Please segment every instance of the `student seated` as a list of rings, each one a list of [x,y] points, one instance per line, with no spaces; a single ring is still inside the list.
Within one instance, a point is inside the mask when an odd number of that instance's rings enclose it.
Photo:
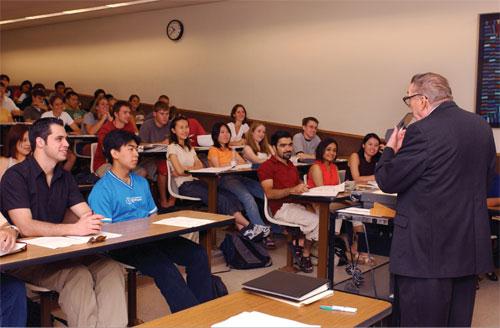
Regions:
[[[2,179],[3,175],[7,169],[13,166],[18,163],[22,162],[31,152],[31,147],[29,142],[28,133],[28,126],[24,125],[15,125],[10,128],[7,134],[6,139],[4,143],[4,153],[5,157],[0,157],[0,182]]]
[[[307,117],[302,120],[302,127],[303,131],[294,135],[293,138],[293,153],[297,156],[299,160],[310,159],[308,160],[315,159],[315,151],[317,146],[321,140],[317,134],[317,130],[319,122],[316,118],[312,117]]]
[[[363,139],[360,149],[355,153],[351,154],[348,164],[350,173],[348,175],[348,179],[356,182],[357,183],[365,183],[376,180],[374,174],[376,164],[380,157],[380,138],[374,133],[368,133]]]
[[[247,122],[247,114],[246,110],[244,106],[240,104],[235,104],[230,112],[231,122],[227,124],[231,132],[231,137],[230,146],[241,146],[246,144],[246,140],[244,139],[245,135],[249,129]]]
[[[76,125],[80,127],[83,121],[83,117],[87,112],[84,110],[80,108],[80,104],[79,97],[77,93],[73,91],[68,91],[70,92],[65,93],[65,112],[69,114],[70,116],[74,121]]]
[[[261,164],[271,157],[274,153],[272,147],[270,147],[266,134],[266,128],[263,123],[254,121],[246,135],[246,140],[247,144],[243,150],[243,157],[249,162],[253,164]]]
[[[53,92],[49,95],[49,99],[56,95],[58,95],[62,98],[64,99],[65,94],[64,91],[66,87],[64,82],[62,81],[57,81],[54,85],[54,92]]]
[[[135,94],[134,94],[129,97],[130,108],[131,110],[131,116],[130,120],[132,124],[133,124],[137,134],[139,131],[136,124],[137,121],[143,122],[145,118],[144,112],[140,111],[140,107],[141,105],[139,96]]]
[[[246,214],[251,223],[255,225],[265,226],[260,214],[259,209],[256,203],[255,198],[263,200],[264,196],[262,188],[259,182],[246,176],[233,174],[222,175],[219,182],[219,186],[233,194],[240,201],[244,208]],[[231,133],[227,125],[223,123],[215,123],[212,129],[212,138],[214,145],[209,149],[208,156],[208,161],[210,166],[217,167],[229,166],[233,164],[246,164],[245,160],[234,150],[229,147],[229,142],[231,137]],[[274,242],[266,240],[265,245],[271,248],[275,247]],[[267,225],[265,229],[271,229]]]
[[[170,132],[169,109],[167,105],[158,101],[153,106],[152,118],[145,121],[139,131],[139,135],[143,143],[159,143],[168,145]],[[175,198],[167,198],[167,170],[165,158],[161,159],[153,159],[149,158],[143,160],[141,164],[148,172],[148,176],[153,179],[156,175],[156,179],[158,184],[158,190],[161,210],[166,209],[175,205]]]
[[[0,327],[23,327],[26,325],[27,315],[26,288],[23,282],[4,273],[0,273]],[[15,226],[11,226],[2,214],[0,212],[0,251],[5,252],[11,251],[14,247],[16,243],[16,239],[19,235],[18,230]]]
[[[18,105],[24,102],[25,99],[29,97],[30,94],[32,89],[32,85],[31,81],[27,80],[26,80],[21,83],[21,84],[19,88],[14,93],[13,98],[14,102]]]
[[[144,274],[152,277],[169,305],[172,313],[188,308],[207,301],[213,298],[211,275],[206,252],[201,246],[179,236],[110,252],[112,257],[135,267]],[[112,167],[94,186],[89,196],[89,203],[94,212],[106,217],[111,218],[113,223],[130,220],[143,220],[148,217],[156,215],[157,209],[154,202],[146,179],[135,174],[131,171],[136,168],[139,156],[137,148],[141,139],[128,131],[120,130],[113,130],[104,138],[104,153]],[[178,270],[175,264],[186,266],[187,284]]]
[[[103,152],[103,141],[107,134],[114,130],[124,130],[132,133],[136,133],[135,124],[132,123],[130,105],[127,101],[118,101],[113,107],[113,113],[114,119],[103,124],[103,125],[99,130],[97,134],[98,139],[98,143],[94,158],[94,166],[93,166],[96,176],[102,177],[111,167],[111,163],[106,163],[106,159]],[[144,170],[139,168],[137,171],[141,176],[147,176]]]
[[[172,166],[173,175],[180,194],[192,197],[200,198],[205,205],[208,205],[208,187],[206,182],[197,179],[185,171],[203,168],[202,164],[193,148],[190,144],[189,137],[190,132],[187,118],[178,115],[171,123],[171,137],[167,152],[169,160]],[[229,191],[221,187],[218,191],[217,199],[218,203],[218,212],[223,214],[235,216],[236,225],[241,234],[248,239],[257,241],[268,236],[270,232],[269,227],[261,225],[255,225],[248,222],[241,212],[243,208],[239,200]]]
[[[298,264],[301,271],[306,272],[312,272],[313,268],[311,262],[310,253],[312,242],[318,240],[319,224],[319,217],[314,210],[312,206],[287,202],[283,199],[292,194],[299,194],[307,191],[308,189],[299,176],[298,170],[290,160],[293,148],[292,139],[291,135],[285,131],[278,131],[271,136],[271,144],[274,149],[275,155],[262,164],[258,170],[258,175],[263,189],[269,201],[269,205],[275,219],[300,225],[300,229],[305,236],[304,246],[302,250],[298,249],[301,254],[300,262]]]
[[[207,133],[204,128],[201,124],[197,119],[191,117],[187,117],[190,133],[189,137],[191,146],[195,147],[199,146],[198,143],[197,137],[200,135],[206,135]],[[169,106],[170,113],[170,117],[172,121],[178,114],[177,113],[177,107],[173,106]],[[164,100],[158,100],[164,102],[165,102],[165,98],[161,98]]]
[[[86,113],[83,118],[82,129],[82,134],[86,134],[95,135],[105,123],[110,122],[113,120],[110,110],[110,106],[108,100],[103,96],[99,96],[91,108],[90,112]]]
[[[28,132],[33,154],[20,163],[7,170],[0,183],[1,209],[4,215],[19,228],[21,235],[26,237],[78,235],[83,236],[101,232],[103,216],[93,214],[80,192],[72,175],[58,164],[66,159],[69,145],[66,140],[67,134],[60,119],[44,118],[35,122]],[[123,266],[109,258],[97,256],[88,256],[84,258],[54,262],[17,269],[10,272],[13,276],[39,286],[59,292],[59,304],[66,315],[70,327],[125,327],[127,323],[127,315],[124,274]]]
[[[37,120],[41,118],[42,114],[46,112],[49,109],[45,103],[45,98],[46,94],[44,89],[39,88],[33,88],[30,98],[24,101],[30,102],[30,105],[24,108],[23,112],[24,122],[32,122]]]
[[[0,82],[0,123],[13,122],[13,117],[18,116],[22,114],[21,110],[17,107],[13,100],[9,98],[6,94],[7,86],[2,82]]]

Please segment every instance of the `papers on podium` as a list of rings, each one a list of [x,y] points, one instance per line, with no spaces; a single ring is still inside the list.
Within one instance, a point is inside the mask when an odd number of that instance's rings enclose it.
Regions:
[[[314,278],[293,273],[276,270],[255,279],[248,281],[241,286],[245,290],[298,303],[303,302],[319,294],[329,290],[330,284],[328,279]]]
[[[306,328],[313,327],[320,327],[320,325],[311,325],[292,320],[270,315],[256,311],[250,312],[242,312],[223,321],[215,324],[210,327],[215,328],[221,328],[232,327],[236,328],[265,327],[302,327]]]

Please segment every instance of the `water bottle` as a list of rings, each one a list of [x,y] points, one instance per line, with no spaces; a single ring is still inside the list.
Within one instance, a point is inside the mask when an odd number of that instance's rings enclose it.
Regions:
[[[237,164],[236,151],[234,147],[232,147],[232,158],[230,163],[231,167],[236,167]]]

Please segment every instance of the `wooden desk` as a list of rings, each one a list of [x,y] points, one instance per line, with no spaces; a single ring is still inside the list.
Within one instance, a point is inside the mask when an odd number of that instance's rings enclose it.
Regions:
[[[335,291],[334,295],[328,298],[300,308],[243,291],[239,291],[223,297],[143,324],[137,327],[145,328],[150,327],[209,327],[214,324],[227,319],[244,311],[256,311],[297,321],[308,324],[318,324],[324,327],[343,326],[341,327],[370,326],[391,314],[392,308],[390,303],[375,299]],[[332,304],[359,308],[356,314],[321,310],[318,306]]]
[[[31,265],[41,264],[51,262],[128,247],[133,245],[142,244],[183,234],[198,231],[200,232],[200,243],[207,250],[209,265],[211,258],[211,244],[207,236],[212,228],[228,225],[234,223],[234,218],[230,216],[194,211],[180,211],[159,215],[154,218],[140,219],[104,225],[103,231],[123,234],[117,238],[109,239],[101,243],[78,245],[55,249],[44,248],[32,245],[28,245],[26,251],[2,257],[0,257],[0,271],[15,269]],[[192,228],[188,228],[151,224],[153,222],[162,219],[177,216],[186,216],[196,218],[215,220],[214,222],[203,226]]]
[[[97,135],[88,134],[82,135],[84,134],[68,134],[67,136],[68,140],[73,141],[88,142],[86,143],[97,142],[97,139],[98,141]]]

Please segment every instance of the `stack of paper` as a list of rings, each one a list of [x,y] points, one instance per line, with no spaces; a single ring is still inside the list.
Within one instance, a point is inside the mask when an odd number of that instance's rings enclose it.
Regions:
[[[309,189],[309,191],[301,194],[302,196],[321,197],[321,196],[328,197],[336,197],[339,192],[343,192],[345,189],[345,183],[341,183],[343,184],[335,185],[327,185],[316,187]]]
[[[210,327],[215,328],[220,328],[233,327],[237,328],[256,327],[320,327],[320,325],[311,325],[292,320],[270,315],[256,311],[250,312],[243,312],[237,315],[231,317],[224,321],[215,324]]]
[[[153,224],[167,225],[172,226],[184,227],[189,228],[196,227],[212,223],[214,222],[213,220],[184,217],[173,217],[171,218],[167,218],[153,222]]]

